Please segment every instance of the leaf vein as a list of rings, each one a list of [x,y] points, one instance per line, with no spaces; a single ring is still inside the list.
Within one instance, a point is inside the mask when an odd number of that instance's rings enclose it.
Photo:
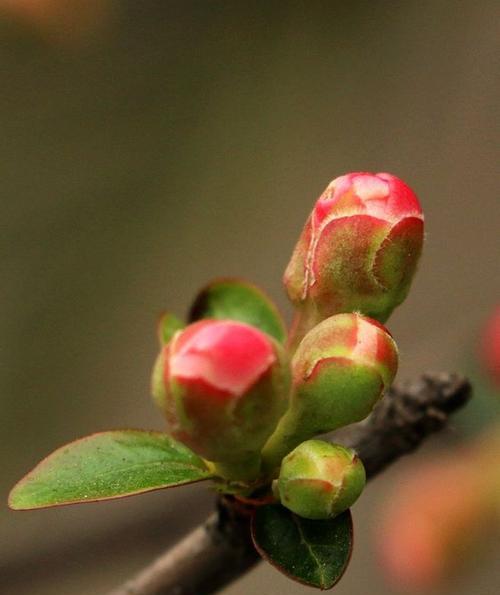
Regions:
[[[309,543],[306,539],[304,535],[302,527],[295,514],[291,515],[293,521],[297,528],[299,535],[301,543],[305,546],[309,553],[311,558],[316,564],[318,568],[318,572],[321,586],[324,586],[326,584],[324,572],[324,567],[316,555],[313,549]]]
[[[176,462],[161,460],[157,461],[150,461],[146,463],[137,463],[121,467],[117,466],[116,468],[96,473],[92,473],[92,477],[95,478],[117,474],[125,473],[134,469],[139,468],[145,469],[164,465],[171,469],[191,471],[198,471],[204,475],[208,472],[194,465],[180,462]],[[57,473],[58,469],[53,469],[52,472]],[[81,468],[81,470],[85,476],[86,473]]]

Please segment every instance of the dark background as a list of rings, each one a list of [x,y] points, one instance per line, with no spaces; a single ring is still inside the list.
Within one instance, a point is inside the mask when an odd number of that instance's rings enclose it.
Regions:
[[[402,351],[401,380],[429,369],[467,369],[476,330],[500,294],[499,261],[500,206],[495,178],[498,92],[497,1],[242,2],[141,0],[90,4],[88,11],[76,0],[52,19],[49,11],[28,9],[0,1],[0,62],[1,338],[2,494],[44,455],[67,441],[97,430],[125,427],[162,428],[162,421],[149,399],[149,373],[156,353],[155,322],[165,307],[184,315],[196,290],[214,276],[239,275],[262,285],[289,315],[281,284],[281,274],[312,203],[331,179],[350,170],[389,171],[405,179],[419,195],[426,214],[427,238],[423,259],[409,298],[388,322]],[[119,501],[28,513],[1,511],[0,592],[10,595],[99,594],[121,581],[207,514],[214,497],[201,485]],[[352,563],[336,594],[391,593],[377,567],[371,537],[387,486],[396,481],[403,462],[372,484],[355,508],[356,546]],[[498,549],[489,546],[467,575],[439,593],[498,593]],[[308,593],[263,565],[226,591],[228,595]],[[441,441],[463,432],[457,425]]]

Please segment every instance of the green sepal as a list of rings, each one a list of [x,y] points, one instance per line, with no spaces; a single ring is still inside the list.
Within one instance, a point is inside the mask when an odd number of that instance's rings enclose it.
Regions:
[[[290,578],[306,585],[324,590],[332,588],[340,579],[347,568],[352,553],[353,537],[352,518],[349,510],[330,520],[308,520],[295,515],[278,503],[257,508],[252,521],[252,537],[255,545],[261,556],[278,570]]]
[[[203,319],[226,319],[235,320],[249,324],[265,332],[283,344],[286,337],[286,329],[283,321],[277,309],[271,300],[257,287],[245,281],[237,279],[220,279],[212,282],[203,289],[196,298],[190,310],[189,321],[193,322]]]
[[[9,506],[16,511],[117,498],[194,482],[210,478],[212,474],[203,460],[182,444],[163,433],[138,430],[117,430],[97,433],[75,441],[59,448],[42,461],[13,488],[9,496]]]
[[[164,312],[160,318],[157,329],[157,333],[160,346],[166,345],[177,331],[182,329],[186,326],[181,320],[174,315],[169,312]]]

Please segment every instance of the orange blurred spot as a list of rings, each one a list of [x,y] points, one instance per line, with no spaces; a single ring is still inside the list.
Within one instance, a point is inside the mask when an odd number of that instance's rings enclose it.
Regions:
[[[78,42],[87,34],[93,31],[106,21],[111,11],[113,0],[0,0],[0,10],[9,15],[35,28],[48,41],[58,43]]]
[[[480,449],[471,449],[414,468],[403,477],[403,482],[394,491],[385,505],[378,537],[379,551],[383,567],[391,581],[399,585],[416,588],[428,588],[445,580],[460,566],[466,552],[470,547],[480,543],[482,534],[488,529],[495,514],[496,498],[492,497],[496,489],[498,471],[487,465],[488,459],[493,462],[490,452],[483,462]]]

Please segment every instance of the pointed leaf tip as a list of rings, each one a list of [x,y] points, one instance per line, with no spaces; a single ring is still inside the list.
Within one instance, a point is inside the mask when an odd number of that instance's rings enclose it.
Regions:
[[[185,327],[184,323],[174,315],[169,312],[164,312],[161,316],[158,323],[157,332],[159,342],[161,346],[166,345],[171,339],[174,334],[179,330]]]
[[[347,568],[351,555],[353,539],[352,520],[349,510],[330,520],[308,520],[295,515],[278,503],[257,508],[252,521],[252,538],[259,553],[278,570],[290,578],[306,585],[324,590],[332,588],[340,579]]]
[[[214,280],[207,286],[200,291],[191,308],[189,318],[191,322],[206,318],[235,320],[249,324],[265,332],[280,342],[284,342],[286,335],[286,329],[280,314],[271,299],[257,287],[245,281],[238,279],[227,278]]]
[[[70,443],[58,449],[43,460],[14,487],[9,496],[9,506],[15,510],[24,510],[118,498],[207,479],[212,475],[203,460],[182,444],[163,433],[138,430],[117,430],[97,433]]]

